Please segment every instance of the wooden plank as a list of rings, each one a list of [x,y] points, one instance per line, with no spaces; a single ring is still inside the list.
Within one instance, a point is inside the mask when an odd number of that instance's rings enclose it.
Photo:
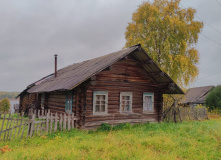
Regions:
[[[72,123],[71,121],[72,125],[73,126],[71,126],[73,130],[74,126],[74,113],[72,113],[72,119],[71,117]]]
[[[2,133],[5,120],[5,118],[6,114],[4,112],[4,118],[3,116],[2,124],[0,132],[0,138],[1,140],[1,135]]]
[[[63,126],[63,130],[66,130],[66,122],[67,118],[66,117],[66,113],[64,113],[64,119]]]
[[[17,137],[19,137],[19,136],[21,129],[23,120],[24,112],[22,112],[20,120],[20,125],[18,131]]]
[[[36,114],[33,114],[32,116],[31,123],[30,136],[31,138],[33,134],[35,129],[35,120]]]
[[[28,120],[25,120],[25,122],[23,126],[22,134],[21,135],[21,140],[23,137],[26,125],[30,126],[28,125],[30,125]],[[27,131],[28,133],[28,130]]]
[[[9,122],[11,120],[8,120],[6,125],[6,129],[5,130],[9,129],[8,128]],[[7,132],[5,132],[3,140],[5,140],[6,136],[7,136]],[[9,113],[9,119],[11,117],[11,113]]]
[[[60,131],[62,131],[62,113],[60,114],[59,127]]]
[[[58,131],[57,130],[57,124],[58,120],[57,111],[55,114],[55,121],[54,132]]]
[[[69,127],[71,127],[70,124],[71,120],[70,119],[70,114],[68,114],[68,130],[72,129]]]
[[[9,130],[10,133],[9,140],[11,140],[11,137],[13,133],[13,128],[15,123],[12,119],[12,127],[10,128],[11,132]]]
[[[50,133],[52,133],[53,120],[53,116],[51,112],[50,121]]]
[[[46,133],[48,133],[49,129],[49,111],[46,115]]]

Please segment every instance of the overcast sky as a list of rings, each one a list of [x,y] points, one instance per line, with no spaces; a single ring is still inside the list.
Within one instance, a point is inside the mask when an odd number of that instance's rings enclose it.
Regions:
[[[132,14],[143,1],[143,0],[75,0],[67,0],[63,1],[59,0],[0,0],[0,91],[22,91],[28,85],[54,71],[54,54],[58,54],[58,69],[74,63],[96,57],[122,49],[125,43],[125,39],[124,35],[128,22],[131,22]],[[197,16],[205,21],[204,28],[197,45],[200,55],[200,63],[199,65],[200,73],[195,82],[189,86],[192,87],[221,84],[221,0],[182,0],[181,4],[186,7],[194,7],[197,11]]]

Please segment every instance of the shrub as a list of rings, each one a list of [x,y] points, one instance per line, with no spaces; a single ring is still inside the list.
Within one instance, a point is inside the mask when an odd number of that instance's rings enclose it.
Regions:
[[[100,127],[96,130],[101,131],[110,131],[112,128],[110,124],[102,123],[101,127]]]
[[[118,130],[131,129],[132,127],[133,126],[129,123],[123,123],[118,125],[117,125],[113,127],[113,130]]]
[[[221,110],[221,87],[220,85],[216,87],[211,91],[210,91],[206,98],[205,103],[209,110],[209,111],[216,110],[216,109]]]
[[[1,100],[0,107],[0,111],[4,112],[8,112],[10,108],[10,100],[9,102],[8,98],[5,98]]]

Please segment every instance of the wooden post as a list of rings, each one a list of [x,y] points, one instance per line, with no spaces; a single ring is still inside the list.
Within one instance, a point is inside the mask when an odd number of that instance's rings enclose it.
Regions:
[[[15,121],[14,123],[13,119],[12,122],[11,133],[9,129],[10,134],[9,139],[10,141],[11,139],[11,137],[13,133],[13,129]]]
[[[72,113],[72,130],[74,127],[74,113]]]
[[[52,133],[53,120],[53,116],[51,112],[50,121],[50,133]]]
[[[31,123],[29,124],[31,124],[30,131],[30,137],[31,137],[34,131],[35,123],[35,114],[32,115]]]
[[[49,127],[49,111],[46,115],[46,133],[48,133]]]
[[[62,113],[60,114],[60,118],[59,123],[60,121],[59,128],[61,132],[62,130]]]
[[[5,131],[4,136],[3,141],[6,137],[7,131],[9,122],[10,116],[11,118],[11,113],[9,113],[9,118],[6,125],[6,130],[5,128],[6,132]]]
[[[24,114],[24,112],[20,113],[22,114],[20,121],[20,125],[18,131],[17,138],[19,136],[22,125],[23,118]]]
[[[64,113],[64,117],[63,130],[66,130],[66,122],[67,118],[66,117],[66,113]]]
[[[70,114],[68,114],[68,130],[70,130]]]
[[[3,129],[4,123],[6,114],[4,112],[4,115],[1,128],[0,133],[0,138],[1,140],[1,136]]]
[[[57,113],[56,111],[55,117],[55,121],[54,132],[58,131],[57,130],[57,124],[58,118]]]

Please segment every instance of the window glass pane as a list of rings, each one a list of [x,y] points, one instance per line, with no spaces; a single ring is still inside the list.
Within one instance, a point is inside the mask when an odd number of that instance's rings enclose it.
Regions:
[[[100,105],[96,105],[95,108],[95,112],[100,112]]]
[[[105,105],[101,105],[101,112],[105,112]]]
[[[144,106],[144,110],[153,110],[153,107],[152,96],[145,96],[145,100],[144,104],[145,102]]]
[[[105,103],[105,101],[101,101],[101,104],[104,105]]]
[[[129,105],[126,105],[125,110],[125,111],[129,111]]]
[[[99,95],[96,95],[96,99],[97,101],[101,99],[100,98]]]
[[[96,105],[97,103],[99,106],[100,102],[101,101],[96,101]]]

